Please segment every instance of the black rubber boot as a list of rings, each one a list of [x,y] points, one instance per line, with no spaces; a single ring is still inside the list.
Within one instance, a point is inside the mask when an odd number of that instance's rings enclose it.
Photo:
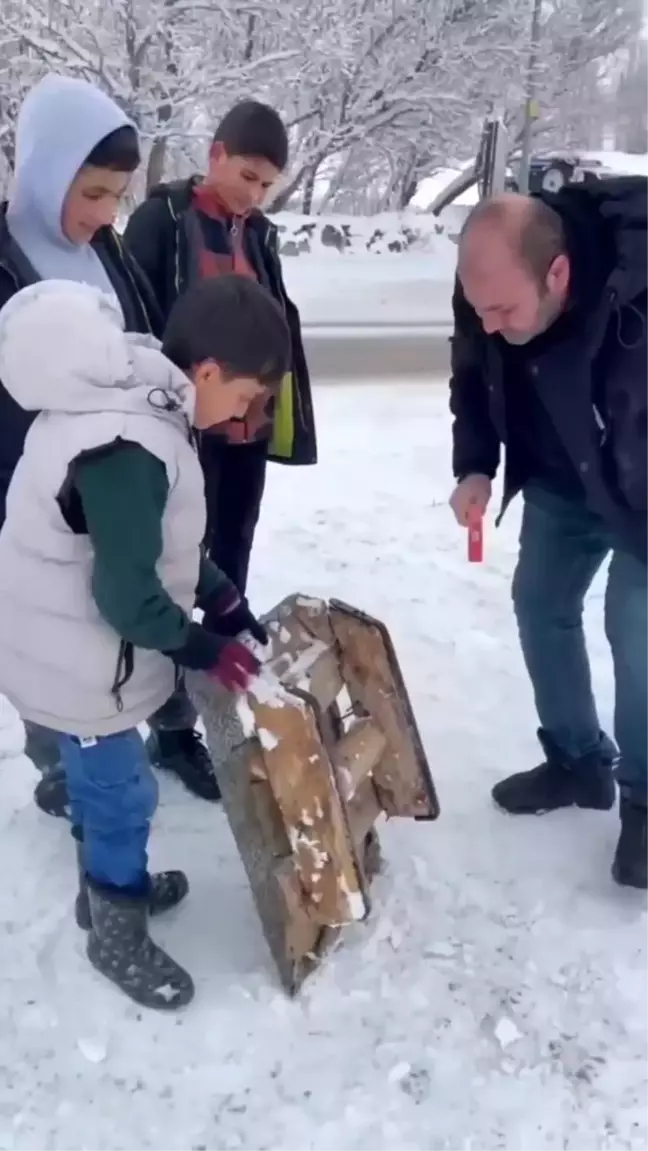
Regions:
[[[57,767],[45,773],[34,789],[34,801],[41,811],[51,816],[61,818],[70,819],[70,807],[65,774],[62,767]]]
[[[648,884],[648,874],[647,812],[645,802],[633,801],[632,796],[622,794],[620,805],[621,831],[612,867],[612,876],[618,884],[645,890]]]
[[[207,801],[219,802],[221,795],[208,752],[199,734],[193,729],[170,730],[160,729],[151,732],[145,746],[151,762],[157,768],[171,772],[177,776],[191,793]]]
[[[94,967],[140,1006],[166,1011],[176,1010],[190,1003],[195,993],[193,981],[187,972],[152,941],[148,933],[148,898],[131,896],[102,888],[89,882],[88,890],[92,927],[88,935],[87,954]]]
[[[188,894],[189,884],[186,875],[180,869],[151,874],[150,879],[150,890],[148,902],[148,914],[153,917],[176,907]],[[73,835],[77,842],[77,863],[79,888],[75,904],[75,917],[77,925],[80,929],[89,931],[92,927],[87,877],[83,868],[82,857],[82,846],[78,829],[73,828]]]
[[[610,754],[598,751],[578,760],[569,759],[553,743],[549,736],[541,728],[537,734],[546,757],[542,764],[526,772],[517,773],[497,783],[492,790],[492,797],[499,807],[512,814],[541,814],[572,806],[600,810],[611,810],[615,800],[614,762]]]

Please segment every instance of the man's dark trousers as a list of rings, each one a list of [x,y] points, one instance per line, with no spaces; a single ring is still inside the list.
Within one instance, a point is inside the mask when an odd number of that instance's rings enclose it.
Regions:
[[[612,653],[615,681],[615,737],[622,757],[617,777],[622,790],[645,805],[648,749],[648,672],[647,667],[648,593],[646,565],[618,544],[601,519],[582,503],[538,486],[528,486],[524,493],[524,508],[518,562],[513,581],[513,598],[523,654],[534,691],[540,725],[567,756],[579,759],[600,747],[600,724],[593,695],[582,618],[584,597],[608,554],[612,552],[605,594],[605,629]]]

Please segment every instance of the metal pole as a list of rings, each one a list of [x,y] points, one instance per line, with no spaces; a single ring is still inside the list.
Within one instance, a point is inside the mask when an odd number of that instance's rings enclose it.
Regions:
[[[541,0],[534,0],[531,25],[530,47],[527,65],[526,78],[525,106],[518,180],[519,191],[524,194],[529,194],[529,175],[531,158],[533,122],[535,117],[535,100],[538,45],[540,24]]]

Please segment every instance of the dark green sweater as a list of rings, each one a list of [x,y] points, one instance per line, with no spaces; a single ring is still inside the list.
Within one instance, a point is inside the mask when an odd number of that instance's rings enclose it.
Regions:
[[[81,457],[73,464],[72,485],[80,500],[83,526],[91,539],[94,552],[92,594],[102,616],[123,639],[137,647],[158,650],[172,655],[186,646],[192,632],[202,648],[207,645],[208,635],[196,637],[197,626],[171,598],[161,583],[155,568],[163,550],[162,522],[169,491],[166,469],[161,461],[137,443],[119,442],[107,450]],[[195,604],[204,608],[206,600],[231,586],[227,578],[207,557],[202,555]],[[209,666],[210,659],[209,652],[198,660],[198,666]]]

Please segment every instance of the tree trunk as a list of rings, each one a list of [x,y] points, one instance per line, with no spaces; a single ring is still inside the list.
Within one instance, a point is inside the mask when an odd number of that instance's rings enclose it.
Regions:
[[[162,182],[164,174],[164,170],[167,148],[167,137],[158,137],[153,141],[149,155],[146,171],[146,193],[148,195],[153,187]]]
[[[312,215],[313,201],[315,190],[315,184],[317,175],[321,161],[317,160],[312,164],[307,172],[304,185],[302,201],[302,211],[304,215]]]
[[[267,206],[266,210],[271,213],[275,213],[283,210],[286,206],[288,202],[299,189],[308,170],[308,166],[301,166],[295,173],[273,198]]]

